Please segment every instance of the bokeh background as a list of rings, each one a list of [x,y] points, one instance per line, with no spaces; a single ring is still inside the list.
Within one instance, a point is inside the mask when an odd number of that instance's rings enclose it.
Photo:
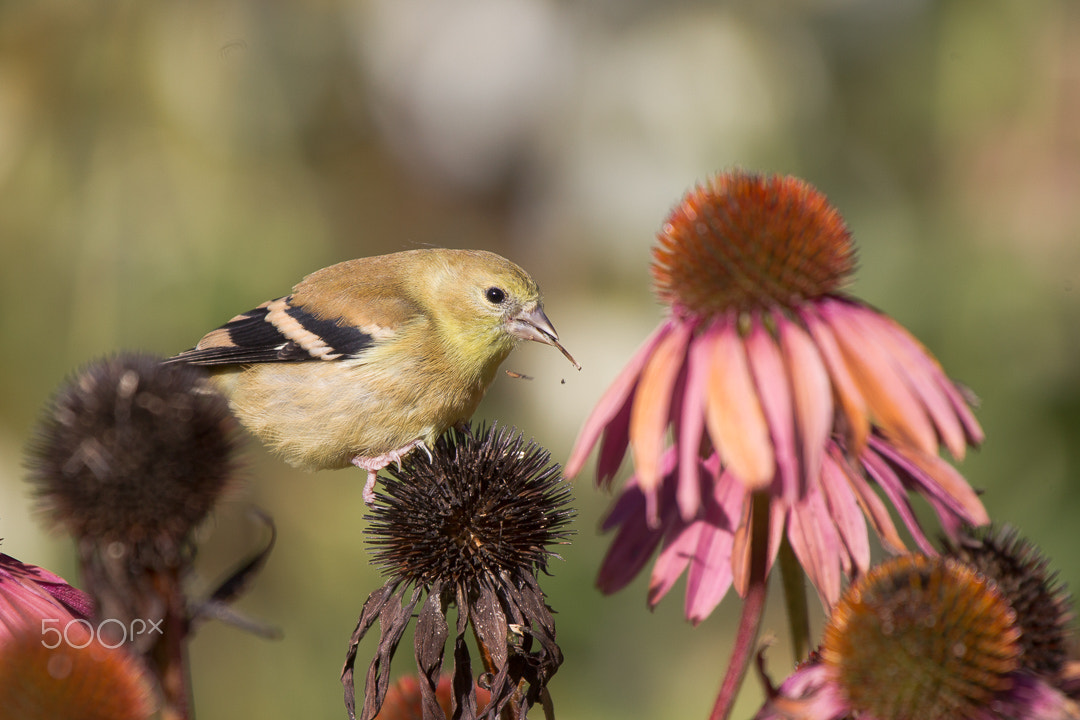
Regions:
[[[517,426],[563,461],[592,403],[662,314],[648,287],[649,248],[665,214],[687,188],[714,171],[734,166],[800,175],[823,190],[845,215],[859,244],[860,270],[852,291],[906,323],[979,396],[988,442],[960,468],[981,489],[991,516],[1017,525],[1049,554],[1065,583],[1080,589],[1080,8],[1073,0],[775,0],[647,2],[643,0],[408,0],[67,2],[0,2],[0,534],[3,552],[75,577],[71,542],[40,527],[24,482],[23,451],[42,405],[61,381],[86,361],[126,348],[173,354],[234,314],[283,293],[305,273],[343,259],[429,245],[494,249],[529,269],[545,291],[548,314],[584,369],[578,374],[550,347],[522,347],[505,366],[535,379],[499,378],[477,416]],[[203,626],[193,644],[194,687],[199,718],[342,718],[339,669],[360,606],[381,581],[367,565],[359,472],[294,472],[251,442],[243,481],[204,530],[195,589],[204,588],[263,539],[244,507],[254,503],[276,517],[279,545],[241,609],[282,628],[285,639],[271,643],[220,625]],[[610,500],[583,476],[576,482],[577,535],[545,582],[567,660],[551,686],[560,719],[705,717],[720,682],[739,605],[732,595],[696,629],[681,619],[681,585],[652,613],[645,606],[645,578],[613,597],[600,597],[593,580],[607,541],[596,529]],[[781,637],[768,657],[775,678],[791,667],[776,593],[765,628]],[[736,715],[746,717],[761,700],[760,684],[749,677]],[[394,674],[412,670],[411,652],[401,652]]]

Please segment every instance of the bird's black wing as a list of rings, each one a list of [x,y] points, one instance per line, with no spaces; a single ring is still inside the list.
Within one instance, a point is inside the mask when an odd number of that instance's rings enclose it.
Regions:
[[[320,360],[335,360],[354,356],[375,344],[375,337],[371,334],[335,319],[321,318],[299,306],[293,305],[290,296],[265,303],[257,308],[232,318],[229,322],[206,335],[196,347],[168,359],[167,363],[180,362],[205,366],[236,365],[273,362],[298,362]]]

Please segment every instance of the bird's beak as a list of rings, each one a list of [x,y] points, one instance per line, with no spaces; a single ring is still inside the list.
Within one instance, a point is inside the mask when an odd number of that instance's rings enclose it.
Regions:
[[[581,367],[566,349],[559,343],[557,333],[541,307],[538,305],[530,310],[524,310],[511,319],[509,332],[520,339],[538,342],[556,347],[579,371]]]

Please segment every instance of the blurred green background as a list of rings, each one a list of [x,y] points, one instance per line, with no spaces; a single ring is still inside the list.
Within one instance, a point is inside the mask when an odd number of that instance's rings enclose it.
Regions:
[[[937,354],[948,371],[978,392],[988,442],[961,466],[996,520],[1015,523],[1050,555],[1064,582],[1080,589],[1077,518],[1080,500],[1080,3],[1048,0],[789,0],[645,2],[641,0],[324,0],[307,3],[232,1],[130,2],[0,2],[0,326],[0,534],[3,552],[75,577],[71,542],[42,530],[27,496],[22,453],[41,407],[61,380],[87,361],[126,348],[173,354],[234,314],[285,292],[304,274],[335,261],[427,245],[492,249],[527,267],[545,291],[547,312],[584,369],[578,374],[550,347],[522,347],[505,365],[536,379],[499,378],[477,416],[515,425],[563,461],[591,405],[661,315],[648,284],[649,247],[668,209],[694,182],[729,166],[801,175],[825,192],[847,218],[860,248],[860,271],[852,292],[899,318]],[[284,629],[284,640],[270,643],[213,623],[201,629],[192,647],[199,718],[344,718],[338,674],[360,605],[381,582],[367,565],[359,472],[299,473],[249,443],[244,481],[204,530],[196,589],[205,587],[261,539],[243,509],[252,502],[276,517],[280,543],[241,609]],[[681,583],[652,614],[645,607],[645,577],[615,597],[601,598],[592,583],[607,541],[596,529],[609,500],[583,476],[577,483],[577,536],[545,582],[567,660],[551,686],[560,719],[705,717],[720,682],[739,605],[732,595],[697,629],[681,619]],[[782,638],[768,656],[774,678],[787,674],[791,658]],[[746,717],[761,701],[760,685],[750,676],[736,715]],[[776,595],[765,628],[785,637]],[[413,670],[411,652],[402,650],[394,674]]]

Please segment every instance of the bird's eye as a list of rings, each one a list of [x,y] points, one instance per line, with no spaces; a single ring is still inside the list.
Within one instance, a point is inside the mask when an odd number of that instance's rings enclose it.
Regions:
[[[493,304],[499,305],[506,299],[506,295],[505,291],[497,287],[491,287],[486,290],[485,295],[486,299]]]

